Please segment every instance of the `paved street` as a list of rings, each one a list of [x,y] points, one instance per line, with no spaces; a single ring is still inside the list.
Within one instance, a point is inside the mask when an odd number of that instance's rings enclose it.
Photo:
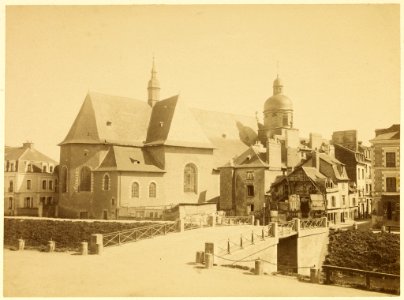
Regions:
[[[383,294],[354,289],[305,283],[291,277],[267,275],[263,276],[256,276],[246,271],[221,267],[207,269],[194,264],[195,252],[204,248],[204,242],[222,240],[234,233],[235,227],[198,229],[128,244],[123,246],[106,248],[102,255],[79,256],[72,253],[44,253],[36,251],[4,251],[4,296],[51,296],[55,297],[60,296],[383,296]],[[249,226],[237,226],[239,231],[249,230]]]

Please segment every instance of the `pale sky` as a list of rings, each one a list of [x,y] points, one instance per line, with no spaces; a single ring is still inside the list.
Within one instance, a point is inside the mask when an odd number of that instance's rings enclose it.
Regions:
[[[272,95],[272,85],[277,73],[277,61],[279,61],[279,75],[284,80],[284,93],[292,99],[294,107],[294,126],[300,129],[300,137],[307,137],[311,131],[330,139],[333,131],[357,128],[360,139],[366,144],[374,135],[374,130],[400,122],[400,32],[399,5],[358,4],[354,5],[232,5],[144,6],[7,6],[6,12],[5,146],[19,146],[27,140],[34,142],[37,149],[59,161],[59,143],[65,138],[89,90],[146,101],[153,54],[155,55],[162,99],[178,94],[192,107],[254,116],[257,110],[261,119],[264,102]]]

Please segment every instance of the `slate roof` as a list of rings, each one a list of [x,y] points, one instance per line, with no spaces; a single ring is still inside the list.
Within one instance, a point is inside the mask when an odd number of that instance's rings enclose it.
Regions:
[[[155,166],[151,156],[143,149],[135,147],[112,146],[102,163],[100,165],[95,171],[121,171],[144,172],[154,172],[161,173],[165,171]]]
[[[25,147],[6,147],[5,152],[5,160],[25,160],[34,162],[45,162],[50,163],[55,165],[59,163],[49,157],[33,148]]]
[[[208,148],[213,149],[214,147],[203,131],[199,123],[193,117],[183,100],[179,100],[179,96],[175,96],[168,99],[158,101],[153,108],[147,132],[146,146],[155,145],[164,145],[185,147]]]
[[[268,165],[265,161],[266,157],[266,153],[262,153],[258,151],[252,146],[248,148],[248,149],[238,156],[231,162],[226,163],[223,167],[233,167],[237,168],[250,167],[268,167]]]
[[[215,168],[222,166],[232,158],[247,150],[249,146],[254,144],[257,139],[256,127],[257,127],[256,119],[252,117],[192,108],[188,108],[186,104],[178,95],[170,98],[159,101],[151,108],[145,101],[90,92],[86,96],[81,108],[66,137],[59,145],[76,143],[83,144],[111,144],[117,146],[147,147],[161,145],[213,149],[213,164]]]
[[[146,102],[128,98],[106,95],[92,92],[87,94],[86,98],[69,132],[64,140],[60,145],[75,143],[95,144],[102,143],[109,143],[123,145],[141,146],[145,140],[149,120],[151,112],[151,108]]]

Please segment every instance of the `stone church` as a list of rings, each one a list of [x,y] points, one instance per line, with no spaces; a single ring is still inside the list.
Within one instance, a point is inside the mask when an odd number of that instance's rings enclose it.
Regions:
[[[261,138],[264,129],[271,136],[292,128],[293,121],[291,108],[285,106],[276,118],[285,125],[280,129],[268,119],[264,125],[269,127],[261,130],[259,137],[256,132],[257,122],[255,118],[187,107],[186,100],[177,95],[160,101],[160,87],[154,62],[148,84],[148,102],[139,100],[95,93],[88,93],[77,116],[65,138],[60,144],[59,201],[59,217],[113,219],[122,217],[159,218],[164,210],[181,203],[189,203],[198,204],[218,201],[220,192],[220,167],[225,165],[231,158],[247,150]],[[274,154],[285,158],[285,164],[289,166],[294,159],[291,154],[294,150],[282,151],[280,145],[276,144],[270,151],[270,160]],[[294,130],[288,130],[284,144],[292,150],[296,141]],[[273,107],[269,105],[266,113],[270,116],[274,115]],[[280,170],[281,164],[275,166]]]

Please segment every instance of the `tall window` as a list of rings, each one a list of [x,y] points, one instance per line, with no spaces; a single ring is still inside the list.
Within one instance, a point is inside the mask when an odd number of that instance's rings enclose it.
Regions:
[[[27,208],[32,208],[33,206],[33,198],[27,197],[24,199],[24,207]]]
[[[47,171],[47,167],[45,164],[43,167],[43,172],[46,173]]]
[[[332,199],[332,206],[335,207],[336,205],[336,200],[335,196],[332,196],[331,201]]]
[[[45,180],[43,180],[42,183],[42,189],[45,190],[47,185],[47,181]]]
[[[9,185],[9,191],[8,189],[9,192],[13,192],[14,188],[13,187],[13,180],[10,180]]]
[[[197,193],[197,170],[195,165],[190,163],[186,165],[184,171],[184,192],[192,192]]]
[[[254,186],[252,185],[247,185],[247,196],[249,197],[253,197],[255,193],[254,192]]]
[[[61,186],[61,191],[62,193],[66,193],[67,191],[68,173],[68,171],[66,166],[65,166],[61,168],[61,174],[60,178]]]
[[[13,209],[13,197],[9,197],[9,209]]]
[[[80,178],[79,191],[90,191],[91,189],[91,171],[89,167],[83,166],[80,172]]]
[[[389,192],[396,192],[396,178],[394,177],[387,177],[386,180],[386,191]]]
[[[108,174],[105,174],[103,178],[103,190],[106,191],[110,190],[110,178]]]
[[[50,166],[49,168],[49,172],[52,173],[53,173],[53,166]]]
[[[345,201],[345,195],[343,195],[342,198],[342,203],[344,206],[346,202]]]
[[[364,173],[364,169],[362,169],[362,179],[366,178],[365,177]]]
[[[288,124],[288,117],[289,116],[285,115],[283,117],[283,126],[287,126]]]
[[[356,206],[356,199],[354,197],[352,200],[353,204],[353,206]]]
[[[249,180],[254,180],[254,171],[247,171],[246,174],[246,179]]]
[[[131,194],[132,198],[139,198],[139,184],[137,182],[133,182],[132,185],[131,190]]]
[[[31,186],[32,188],[31,184],[31,180],[27,180],[27,190],[31,190]]]
[[[30,162],[27,167],[27,172],[33,172],[32,164]]]
[[[149,189],[149,198],[156,198],[156,183],[152,182],[151,184],[150,182]]]
[[[395,152],[386,152],[386,167],[396,167],[396,161]]]
[[[51,179],[49,182],[49,190],[53,190],[53,182]]]

